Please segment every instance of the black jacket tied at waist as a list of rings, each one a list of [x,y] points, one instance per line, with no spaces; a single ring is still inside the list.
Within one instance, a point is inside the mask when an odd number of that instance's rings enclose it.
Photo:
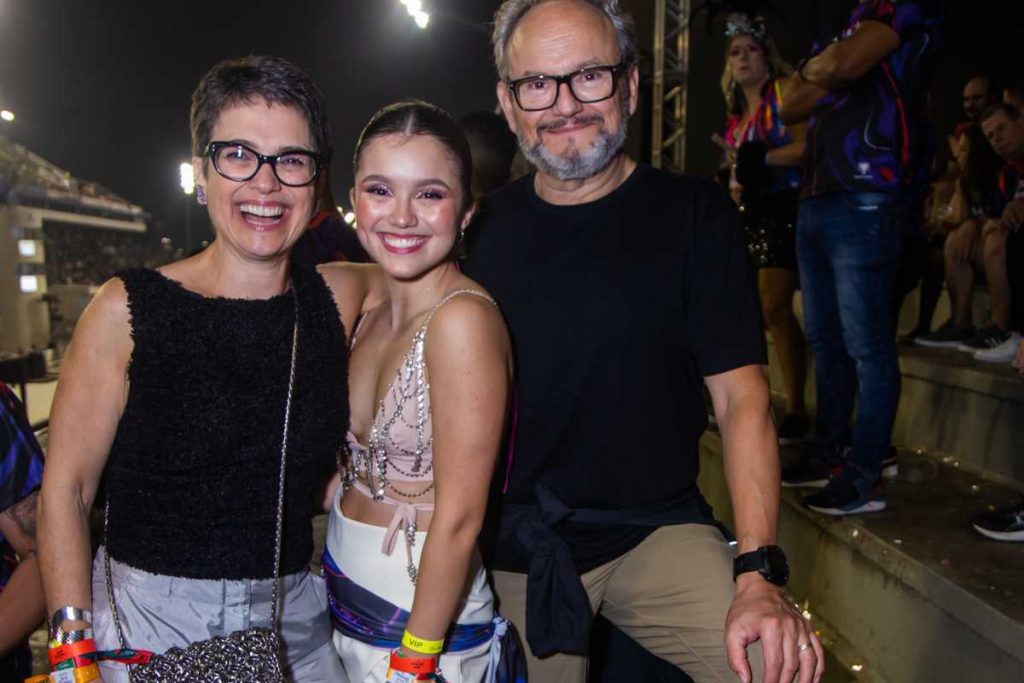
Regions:
[[[514,538],[530,555],[527,583],[526,614],[526,639],[533,654],[540,658],[559,652],[582,654],[586,652],[592,613],[588,596],[577,572],[569,546],[556,530],[557,525],[567,521],[598,526],[649,526],[656,527],[688,523],[716,524],[709,507],[696,489],[687,495],[669,502],[664,501],[626,509],[608,510],[567,507],[548,485],[538,484],[535,490],[536,502],[532,504],[504,504],[498,535],[499,544]],[[731,534],[719,525],[726,537],[731,539]]]

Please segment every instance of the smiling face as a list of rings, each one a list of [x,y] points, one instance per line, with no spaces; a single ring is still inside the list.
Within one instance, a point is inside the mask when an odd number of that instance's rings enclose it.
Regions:
[[[764,49],[753,37],[745,35],[738,35],[731,41],[727,55],[727,63],[734,79],[742,87],[757,85],[763,82],[769,75]]]
[[[449,259],[459,230],[465,229],[471,218],[461,188],[458,164],[445,144],[430,135],[407,135],[396,133],[373,138],[360,151],[352,196],[359,239],[370,256],[392,277],[402,280],[417,279]]]
[[[279,182],[269,163],[264,163],[254,177],[247,181],[238,182],[222,177],[207,158],[194,157],[192,163],[207,198],[209,215],[218,242],[225,248],[247,260],[265,261],[283,258],[307,226],[314,208],[315,184],[299,187],[289,187]],[[274,155],[291,150],[314,150],[308,122],[296,108],[269,104],[259,99],[225,108],[218,117],[211,131],[211,140],[239,142],[264,155]]]
[[[542,172],[562,180],[588,178],[605,168],[625,141],[627,120],[636,108],[638,81],[637,69],[631,66],[624,74],[619,75],[614,96],[598,102],[581,103],[572,95],[567,84],[560,85],[556,102],[551,108],[539,111],[524,111],[518,106],[504,81],[497,85],[497,94],[510,128],[515,132],[524,155]],[[602,12],[591,5],[573,0],[554,0],[531,8],[515,27],[506,48],[508,79],[513,80],[534,75],[565,75],[591,66],[614,65],[621,61],[615,28]]]

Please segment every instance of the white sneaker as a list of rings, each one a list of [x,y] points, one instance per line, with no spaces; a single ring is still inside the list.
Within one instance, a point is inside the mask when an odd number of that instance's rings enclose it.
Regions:
[[[1019,333],[1013,332],[1007,340],[992,348],[978,350],[974,353],[973,358],[980,361],[1000,363],[1009,363],[1014,360],[1016,352],[1021,342],[1022,337]]]

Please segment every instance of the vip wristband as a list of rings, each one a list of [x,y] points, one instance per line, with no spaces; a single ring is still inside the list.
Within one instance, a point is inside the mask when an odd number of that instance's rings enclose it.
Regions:
[[[401,644],[406,650],[425,655],[437,655],[442,652],[444,644],[444,640],[425,640],[412,635],[408,630],[404,630]]]

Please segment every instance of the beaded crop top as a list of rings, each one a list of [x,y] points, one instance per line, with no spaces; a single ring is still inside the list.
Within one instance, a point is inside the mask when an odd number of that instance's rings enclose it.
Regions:
[[[409,564],[408,569],[410,578],[415,584],[416,568],[412,560],[412,550],[417,529],[417,510],[433,511],[433,502],[416,502],[418,498],[433,490],[433,441],[429,387],[425,357],[425,346],[429,324],[440,307],[457,296],[466,294],[478,296],[497,306],[493,299],[483,292],[469,289],[458,289],[447,295],[431,309],[412,339],[412,345],[401,361],[396,375],[378,403],[366,444],[361,444],[350,430],[346,438],[350,458],[343,475],[343,492],[353,488],[376,501],[396,506],[383,543],[382,552],[389,555],[393,552],[400,528],[404,530]],[[415,493],[407,494],[395,489],[390,482],[418,482],[425,485]],[[359,326],[352,335],[351,348],[357,343]]]

